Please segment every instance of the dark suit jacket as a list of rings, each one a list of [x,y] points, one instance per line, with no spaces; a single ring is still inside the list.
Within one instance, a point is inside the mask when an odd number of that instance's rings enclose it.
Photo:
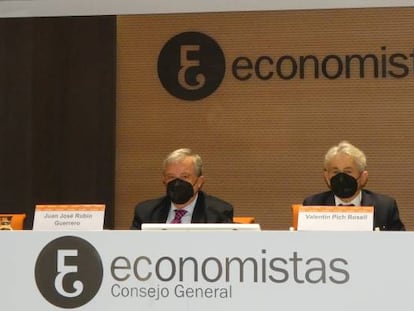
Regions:
[[[362,189],[362,197],[361,206],[374,206],[374,228],[380,228],[380,230],[392,230],[394,231],[405,230],[404,225],[400,219],[397,203],[393,198],[366,190]],[[334,195],[332,191],[325,192],[310,196],[304,200],[303,205],[321,205],[334,206],[335,204]]]
[[[233,209],[232,205],[216,197],[206,194],[205,192],[199,191],[197,200],[194,209],[191,222],[194,223],[233,223]],[[132,221],[131,229],[141,229],[141,225],[144,223],[165,223],[169,213],[171,202],[167,196],[145,201],[136,205],[133,222]]]

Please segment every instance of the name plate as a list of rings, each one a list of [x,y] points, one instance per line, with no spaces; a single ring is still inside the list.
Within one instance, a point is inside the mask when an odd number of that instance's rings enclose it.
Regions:
[[[63,231],[70,230],[96,231],[103,230],[105,206],[104,204],[59,204],[57,205],[36,205],[33,226],[33,230],[42,231]]]
[[[324,230],[331,231],[373,231],[373,213],[374,209],[373,206],[304,206],[300,205],[298,208],[298,221],[297,230],[308,231]]]

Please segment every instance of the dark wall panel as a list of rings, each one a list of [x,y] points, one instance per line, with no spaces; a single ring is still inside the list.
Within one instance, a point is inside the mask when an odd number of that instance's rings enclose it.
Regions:
[[[24,22],[18,19],[0,19],[0,203],[0,212],[25,211],[32,202],[31,191],[31,121],[32,99],[31,83],[32,75],[32,59],[31,55],[33,43],[31,37],[26,35],[32,31],[32,23],[28,21]]]
[[[38,203],[105,203],[107,207],[105,227],[113,228],[114,211],[115,76],[116,32],[115,17],[108,16],[98,17],[77,17],[0,19],[0,149],[0,165],[2,172],[0,179],[0,212],[25,212],[29,215],[26,227],[31,228],[34,205]]]

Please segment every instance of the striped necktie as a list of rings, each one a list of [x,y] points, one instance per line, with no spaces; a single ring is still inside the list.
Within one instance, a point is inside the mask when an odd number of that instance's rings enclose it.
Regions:
[[[182,209],[176,209],[175,212],[175,216],[171,223],[178,224],[176,223],[181,223],[181,220],[183,216],[187,213],[187,211]]]

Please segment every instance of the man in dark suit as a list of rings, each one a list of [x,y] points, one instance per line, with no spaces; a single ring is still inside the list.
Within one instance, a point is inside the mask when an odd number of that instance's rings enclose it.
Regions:
[[[376,193],[363,189],[368,181],[368,172],[366,169],[366,158],[364,153],[356,147],[345,141],[329,149],[325,156],[324,165],[324,177],[327,185],[332,190],[310,196],[304,200],[303,205],[325,205],[330,206],[341,205],[370,206],[374,206],[374,228],[378,228],[381,230],[406,230],[399,216],[399,212],[396,200],[388,196]]]
[[[233,223],[233,206],[221,199],[207,194],[201,190],[204,183],[204,177],[202,174],[202,161],[200,155],[193,153],[190,149],[184,148],[173,151],[167,156],[163,164],[163,182],[166,187],[166,195],[156,199],[147,200],[136,205],[133,219],[131,229],[141,229],[142,223]]]

